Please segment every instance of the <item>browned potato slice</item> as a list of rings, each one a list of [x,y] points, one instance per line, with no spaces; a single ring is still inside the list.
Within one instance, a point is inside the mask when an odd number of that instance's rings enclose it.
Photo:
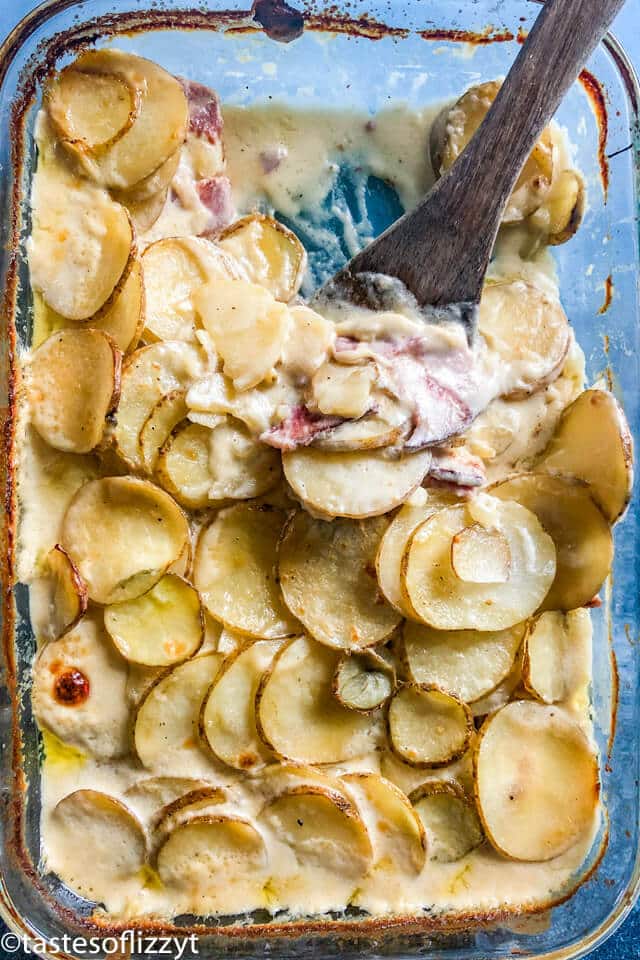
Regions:
[[[107,415],[117,406],[120,389],[121,365],[121,354],[111,338],[103,332],[92,329],[63,329],[52,334],[33,354],[28,367],[28,394],[33,425],[43,439],[56,449],[74,453],[88,453],[101,442],[105,428]]]
[[[430,148],[432,164],[436,176],[442,175],[462,152],[482,122],[501,86],[501,81],[488,81],[468,89],[453,106],[444,109],[433,125],[430,138]],[[540,206],[549,190],[553,172],[553,143],[550,129],[546,128],[533,149],[517,181],[502,218],[504,223],[515,223],[521,221]]]
[[[508,540],[498,529],[484,527],[480,524],[474,523],[463,529],[453,537],[451,545],[451,566],[454,573],[460,580],[470,583],[506,583],[510,578],[511,553]]]
[[[513,860],[544,861],[558,856],[573,845],[592,823],[599,796],[598,764],[595,749],[579,725],[559,708],[528,701],[517,701],[506,706],[488,718],[481,730],[474,757],[477,805],[487,837],[498,851]]]
[[[453,505],[459,501],[455,496],[444,491],[417,490],[411,502],[403,505],[387,528],[381,540],[376,558],[376,569],[379,586],[386,599],[401,613],[406,616],[412,615],[403,600],[401,586],[401,560],[409,539],[418,526],[441,508]]]
[[[266,799],[270,800],[290,791],[293,787],[308,786],[318,786],[333,793],[341,793],[347,797],[348,796],[341,779],[335,777],[318,767],[314,767],[303,763],[277,761],[267,766],[260,772],[259,784],[260,792]]]
[[[35,717],[41,726],[57,736],[63,743],[76,747],[102,761],[125,755],[129,749],[129,709],[126,701],[127,665],[114,649],[95,616],[87,615],[61,638],[46,644],[37,657],[33,666],[32,706]]]
[[[491,491],[493,496],[518,502],[534,513],[555,544],[557,555],[557,569],[554,581],[542,604],[542,610],[566,610],[575,609],[587,603],[597,594],[610,571],[613,554],[613,544],[609,524],[592,498],[589,486],[580,480],[542,474],[521,474],[498,484]]]
[[[46,631],[46,638],[53,641],[76,625],[86,612],[88,603],[87,588],[75,565],[65,550],[58,543],[46,556],[43,573],[45,578],[47,591],[46,600],[48,613]]]
[[[550,704],[567,700],[587,687],[589,680],[592,626],[589,611],[583,608],[569,612],[545,611],[530,623],[525,637],[522,675],[524,686],[530,694],[543,702]]]
[[[276,220],[263,214],[255,213],[240,219],[225,230],[219,239],[220,246],[236,260],[249,280],[267,288],[277,300],[288,302],[295,296],[301,285],[306,265],[306,251],[294,233]]]
[[[178,797],[164,807],[157,813],[153,827],[153,845],[156,850],[163,844],[171,833],[180,826],[195,819],[211,813],[215,816],[219,812],[215,809],[229,800],[223,788],[207,785],[197,787]]]
[[[367,872],[373,855],[370,839],[365,825],[355,805],[342,794],[318,785],[302,785],[292,787],[268,803],[259,815],[272,829],[280,841],[292,846],[299,864],[318,866],[342,876],[357,877]]]
[[[346,421],[336,426],[325,434],[319,434],[313,445],[320,449],[331,451],[347,451],[371,450],[394,445],[406,437],[409,431],[409,422],[403,422],[399,423],[387,420],[382,416],[374,414],[353,421]]]
[[[369,713],[383,705],[390,698],[395,686],[395,670],[392,663],[372,650],[365,650],[360,653],[350,653],[342,655],[338,661],[333,680],[333,693],[343,706],[364,713]]]
[[[403,630],[403,658],[409,678],[418,683],[434,685],[453,694],[468,703],[478,700],[494,690],[505,678],[513,668],[515,657],[524,635],[524,623],[499,632],[470,630],[452,631],[438,630],[407,620]]]
[[[164,190],[146,199],[138,200],[124,194],[120,195],[120,200],[127,210],[134,226],[137,236],[145,233],[158,221],[167,201],[168,190]],[[157,339],[149,334],[146,339],[152,340]]]
[[[281,645],[281,641],[259,640],[244,646],[226,659],[203,704],[200,719],[201,733],[217,758],[230,766],[240,770],[255,770],[273,759],[271,752],[266,749],[257,732],[255,713],[255,697],[262,675],[268,668]]]
[[[484,286],[480,305],[478,329],[491,352],[503,362],[504,377],[501,394],[511,399],[519,399],[546,386],[560,375],[571,343],[571,329],[560,301],[519,279],[511,282],[488,283]]]
[[[134,599],[151,588],[180,555],[189,539],[189,530],[186,518],[175,502],[163,491],[149,482],[130,477],[107,477],[88,482],[80,489],[71,502],[63,520],[61,544],[72,558],[87,585],[89,597],[97,603],[108,604]]]
[[[404,596],[416,619],[440,630],[476,629],[483,632],[507,629],[529,617],[542,604],[554,578],[556,568],[554,543],[533,512],[517,503],[510,503],[507,510],[498,498],[479,494],[467,504],[443,509],[422,523],[413,534],[402,558],[402,587]],[[474,581],[458,579],[451,565],[451,549],[453,540],[460,532],[477,523],[487,530],[496,530],[508,540],[510,555],[509,577],[506,582],[482,583],[483,557],[477,556],[478,572]]]
[[[277,544],[285,518],[284,513],[267,505],[261,506],[239,504],[219,512],[211,524],[202,531],[197,547],[194,570],[194,581],[210,614],[231,629],[243,634],[259,638],[270,639],[291,635],[296,631],[297,624],[283,602],[275,570]]]
[[[426,831],[429,859],[436,862],[448,863],[460,860],[483,842],[484,836],[481,824],[474,803],[456,782],[442,780],[425,783],[411,793],[409,798]]]
[[[123,793],[127,803],[144,823],[156,822],[160,812],[170,805],[184,797],[209,786],[205,780],[187,777],[159,776],[146,776],[142,779],[136,781]]]
[[[427,451],[406,455],[398,459],[387,458],[382,451],[333,452],[309,448],[301,448],[282,456],[285,476],[295,495],[308,510],[326,517],[347,517],[358,519],[382,515],[404,502],[422,481],[429,469],[431,454]]]
[[[139,113],[140,105],[136,86],[126,78],[109,73],[83,71],[76,62],[62,70],[47,87],[44,98],[45,105],[55,133],[60,140],[71,143],[77,152],[97,153],[107,148],[119,139],[131,128]]]
[[[141,824],[125,804],[113,797],[95,790],[81,789],[66,796],[57,804],[51,816],[47,847],[47,867],[58,875],[62,881],[82,896],[92,901],[110,901],[116,888],[137,877],[146,860],[147,852],[146,838]]]
[[[278,570],[283,597],[289,609],[304,625],[314,638],[329,646],[345,649],[355,649],[375,645],[388,637],[400,621],[400,615],[379,597],[374,571],[375,556],[386,521],[382,518],[360,521],[341,519],[331,522],[316,520],[304,511],[299,511],[289,521],[280,544]]]
[[[584,392],[566,409],[559,423],[554,436],[538,464],[537,469],[576,477],[588,483],[591,493],[610,523],[614,523],[623,513],[629,501],[633,482],[633,454],[632,439],[624,413],[610,392],[593,389]]]
[[[152,685],[143,698],[136,713],[134,731],[134,744],[136,753],[142,764],[148,769],[174,774],[191,773],[195,759],[203,755],[198,740],[198,719],[204,697],[222,662],[223,657],[215,652],[185,662],[160,675],[159,679]]]
[[[154,406],[144,422],[139,435],[139,451],[145,468],[150,474],[154,471],[160,450],[176,426],[186,418],[188,411],[186,403],[186,389],[178,388],[161,397]]]
[[[158,482],[182,505],[189,509],[203,509],[209,502],[208,492],[211,479],[209,469],[209,440],[211,432],[210,428],[183,419],[171,432],[159,450],[155,471]]]
[[[529,218],[529,223],[544,235],[546,244],[558,245],[568,241],[578,230],[584,214],[586,195],[584,179],[578,171],[571,169],[565,169],[554,178],[550,189],[542,204]]]
[[[120,401],[116,426],[114,432],[114,442],[117,453],[131,470],[140,470],[144,468],[139,442],[140,431],[155,406],[165,395],[185,387],[204,373],[206,361],[202,351],[195,345],[177,341],[167,341],[140,348],[128,357],[123,367]]]
[[[92,108],[93,96],[76,96],[69,101],[72,108],[73,135],[59,127],[58,133],[63,145],[81,164],[86,173],[105,186],[121,190],[129,189],[154,172],[173,154],[186,137],[188,118],[187,101],[180,82],[155,63],[129,53],[112,49],[85,51],[67,70],[89,75],[88,83],[75,83],[75,89],[90,90],[94,82],[100,83],[106,101],[115,106],[116,116],[99,124],[119,128],[107,143],[103,142],[98,149],[86,143],[98,124]],[[122,85],[134,93],[135,106],[133,122],[121,121],[128,103],[122,104]],[[55,91],[60,78],[52,84]]]
[[[393,751],[404,761],[414,766],[427,768],[444,766],[459,758],[467,750],[473,730],[472,716],[467,706],[457,698],[433,686],[408,683],[402,686],[394,695],[389,705],[388,718],[389,738]]]
[[[136,259],[133,263],[127,279],[119,291],[117,297],[111,302],[106,310],[100,310],[98,314],[90,319],[91,326],[108,334],[123,353],[128,354],[136,348],[142,334],[144,323],[145,300],[143,279],[140,261]]]
[[[369,717],[343,707],[332,694],[332,682],[338,655],[328,648],[306,637],[300,637],[290,641],[281,649],[264,675],[256,695],[256,715],[258,731],[264,742],[281,757],[305,763],[337,763],[366,753],[375,747],[381,736],[381,724]]]
[[[202,645],[204,633],[204,617],[198,593],[188,582],[172,574],[166,574],[146,593],[134,599],[107,607],[104,612],[105,627],[122,656],[132,662],[148,666],[169,666],[193,656]]]
[[[389,864],[412,873],[420,873],[426,862],[427,839],[422,823],[405,794],[388,780],[374,773],[352,773],[340,777],[354,799],[372,836],[377,868],[382,869]]]

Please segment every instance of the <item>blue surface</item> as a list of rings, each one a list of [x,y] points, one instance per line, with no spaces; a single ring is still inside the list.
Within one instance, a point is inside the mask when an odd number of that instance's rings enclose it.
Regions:
[[[621,929],[599,949],[590,955],[590,960],[640,960],[640,906],[636,906]],[[613,31],[623,42],[626,49],[640,71],[640,0],[627,0],[627,4],[614,26]],[[25,13],[37,5],[36,0],[0,0],[0,38],[4,37]],[[21,960],[33,955],[22,951],[8,953],[0,945],[0,960],[11,957]],[[0,935],[5,931],[0,920]]]

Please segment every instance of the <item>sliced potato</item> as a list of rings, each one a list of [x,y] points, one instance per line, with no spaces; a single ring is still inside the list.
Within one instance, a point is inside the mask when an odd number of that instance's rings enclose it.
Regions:
[[[539,208],[529,216],[528,222],[544,235],[546,244],[559,245],[569,240],[577,231],[582,221],[586,202],[586,193],[584,179],[578,171],[566,168],[553,178],[550,190]]]
[[[106,310],[102,310],[95,316],[90,319],[91,326],[108,334],[123,353],[128,354],[137,347],[144,326],[145,300],[144,286],[140,262],[137,258],[132,265],[126,281]]]
[[[188,582],[173,574],[166,574],[146,593],[134,599],[107,607],[104,612],[105,627],[122,656],[129,661],[148,666],[169,666],[193,656],[202,645],[204,633],[204,617],[198,593]]]
[[[202,754],[198,738],[198,720],[202,701],[222,662],[222,655],[213,653],[186,661],[165,673],[150,687],[139,706],[135,717],[134,736],[135,751],[142,764],[148,769],[172,773],[191,773],[194,758]]]
[[[208,492],[211,479],[209,469],[209,441],[211,432],[209,428],[185,419],[175,426],[159,450],[155,471],[158,482],[184,507],[195,510],[205,508],[209,502]]]
[[[333,323],[306,305],[296,304],[291,306],[289,311],[290,323],[287,338],[284,343],[281,360],[283,366],[295,376],[311,377],[326,359],[335,338],[335,327]]]
[[[231,378],[237,390],[246,390],[256,386],[268,377],[281,357],[288,330],[289,320],[287,308],[276,300],[265,288],[246,281],[219,277],[201,287],[194,293],[194,303],[203,325],[222,359],[224,373]]]
[[[614,523],[624,511],[629,501],[633,482],[633,450],[632,439],[624,413],[611,393],[593,388],[584,392],[565,410],[552,439],[537,465],[537,469],[576,477],[588,483],[590,491],[610,523]]]
[[[77,625],[86,612],[88,603],[87,588],[75,565],[65,550],[58,544],[46,555],[43,573],[46,583],[47,594],[46,601],[48,614],[46,620],[46,639],[54,640]]]
[[[453,163],[469,142],[482,122],[501,86],[501,81],[488,81],[472,87],[465,92],[452,107],[446,107],[435,121],[431,131],[430,148],[433,169],[437,176],[442,175]],[[504,223],[515,223],[521,221],[540,206],[549,190],[553,173],[553,142],[550,130],[546,128],[530,154],[517,181],[502,218]]]
[[[499,632],[470,630],[452,631],[435,630],[427,626],[406,620],[403,630],[403,659],[409,677],[416,683],[434,685],[453,694],[468,703],[478,700],[494,690],[506,677],[513,668],[515,657],[524,635],[524,623]]]
[[[334,793],[343,793],[348,799],[348,795],[341,780],[320,768],[301,763],[279,761],[266,766],[261,772],[258,782],[261,794],[269,801],[296,787],[305,786],[317,786]]]
[[[557,556],[557,568],[554,581],[542,604],[542,610],[566,610],[575,609],[587,603],[597,594],[609,573],[613,556],[613,544],[609,524],[593,499],[588,485],[582,481],[571,478],[541,474],[521,474],[500,483],[491,489],[492,496],[507,500],[516,501],[534,513],[555,544]]]
[[[327,361],[320,366],[311,379],[311,394],[313,409],[323,414],[357,420],[363,417],[372,407],[371,395],[376,376],[376,368],[371,362],[357,365],[342,365],[332,361]]]
[[[278,653],[264,675],[256,695],[256,716],[258,732],[265,743],[282,758],[305,763],[337,763],[368,753],[379,742],[382,732],[380,723],[369,717],[343,707],[332,694],[332,682],[338,655],[328,648],[304,636],[289,641]]]
[[[556,568],[554,543],[533,512],[517,503],[511,503],[506,511],[496,497],[480,494],[467,504],[443,509],[425,521],[415,531],[402,557],[402,587],[404,597],[416,619],[440,630],[473,629],[491,631],[507,629],[531,615],[542,603],[554,578]],[[508,543],[510,554],[509,579],[503,583],[481,583],[483,556],[477,556],[478,572],[475,582],[457,578],[451,566],[451,549],[453,540],[464,529],[475,524],[500,532]]]
[[[299,390],[282,376],[268,383],[264,383],[251,390],[243,391],[236,390],[229,378],[218,372],[214,372],[207,375],[189,389],[187,396],[187,401],[189,408],[189,418],[199,423],[194,414],[203,414],[217,417],[229,415],[244,423],[252,435],[260,435],[267,431],[282,418],[278,411],[282,408],[294,406],[299,402]]]
[[[291,613],[299,619],[315,639],[332,647],[351,650],[374,645],[387,638],[399,623],[401,617],[379,594],[375,574],[375,555],[387,521],[378,517],[364,522],[341,519],[330,522],[316,520],[304,511],[299,511],[289,520],[280,544],[278,570],[283,597]]]
[[[451,544],[451,567],[458,579],[472,584],[483,583],[506,583],[510,577],[511,553],[508,540],[499,530],[476,523],[472,523],[453,537]]]
[[[93,83],[100,83],[104,89],[103,96],[110,90],[108,110],[116,109],[116,118],[108,122],[113,127],[119,125],[116,135],[97,149],[88,140],[98,124],[93,115],[92,97],[75,97],[72,101],[73,132],[58,127],[58,135],[63,145],[81,164],[86,173],[105,186],[121,190],[129,189],[154,172],[173,154],[186,137],[188,118],[187,100],[179,81],[155,63],[132,54],[112,49],[84,51],[67,70],[90,76],[88,82],[76,85],[76,89],[90,90]],[[114,83],[113,77],[134,92],[135,112],[133,122],[121,123],[126,105],[122,106],[121,86]],[[53,91],[59,84],[64,71],[53,82]],[[48,101],[57,99],[51,93]]]
[[[409,683],[402,686],[394,695],[389,705],[388,718],[389,738],[393,750],[403,761],[418,767],[438,767],[446,765],[459,758],[468,748],[473,730],[472,716],[467,706],[457,698],[433,686]]]
[[[369,713],[383,705],[392,694],[395,684],[395,670],[392,663],[370,649],[359,653],[344,654],[338,661],[333,679],[333,692],[340,703],[347,708],[365,713]]]
[[[381,515],[401,504],[423,480],[429,469],[431,454],[427,451],[406,455],[398,459],[387,458],[379,451],[330,452],[311,448],[301,448],[282,456],[285,476],[295,495],[307,509],[327,517],[348,517],[359,519]]]
[[[266,287],[277,300],[288,302],[295,296],[301,285],[306,265],[306,251],[294,233],[276,220],[263,214],[253,213],[235,222],[222,233],[219,245],[238,262],[249,280]]]
[[[474,803],[454,781],[429,781],[411,793],[409,798],[426,831],[428,846],[429,859],[436,862],[448,863],[460,860],[483,842],[484,836],[481,824]]]
[[[296,631],[297,624],[284,604],[275,572],[276,548],[285,518],[284,513],[266,504],[262,506],[239,504],[219,512],[211,524],[202,532],[197,547],[194,570],[194,581],[210,614],[229,628],[243,634],[259,638],[270,639],[291,635]]]
[[[58,875],[63,882],[90,901],[107,901],[112,897],[114,888],[134,879],[144,865],[147,854],[146,838],[142,826],[133,813],[119,800],[102,792],[82,788],[66,796],[56,805],[51,816],[47,847],[47,867]]]
[[[61,71],[47,87],[44,98],[45,105],[54,130],[61,140],[72,143],[76,151],[99,152],[107,148],[123,136],[131,127],[139,114],[140,103],[136,86],[126,78],[106,72],[82,71],[77,61]]]
[[[151,588],[180,556],[189,542],[189,527],[185,516],[175,502],[163,491],[149,482],[130,477],[105,477],[86,483],[74,496],[64,516],[61,535],[61,546],[69,553],[86,583],[89,597],[95,602],[103,604],[118,603],[136,598]]]
[[[222,788],[210,785],[206,785],[201,787],[197,787],[178,797],[157,812],[153,826],[153,845],[157,849],[175,829],[197,817],[211,813],[215,816],[218,812],[216,808],[228,801],[228,796]]]
[[[95,616],[87,615],[61,638],[46,644],[36,658],[33,669],[32,704],[34,714],[40,725],[57,736],[63,743],[76,747],[100,760],[123,756],[129,751],[129,709],[126,701],[127,665],[112,646]]]
[[[196,791],[209,787],[205,780],[188,777],[158,776],[146,776],[142,779],[135,781],[124,793],[127,804],[131,807],[141,820],[146,823],[156,822],[160,812],[170,805],[184,797],[192,795]]]
[[[426,862],[427,840],[422,823],[405,794],[388,780],[374,773],[352,773],[341,776],[341,780],[354,798],[372,837],[377,868],[389,866],[414,873],[420,873]]]
[[[146,233],[158,220],[167,202],[168,190],[165,190],[146,199],[137,200],[125,194],[120,194],[120,200],[127,210],[134,226],[137,236]],[[147,339],[156,339],[149,335]]]
[[[367,829],[354,804],[341,793],[335,792],[319,785],[302,785],[292,787],[268,803],[261,813],[261,819],[269,825],[280,841],[286,843],[293,849],[299,864],[317,866],[340,875],[354,877],[363,875],[369,867],[373,853]]]
[[[381,540],[376,558],[376,569],[379,586],[386,599],[403,615],[410,616],[411,612],[403,600],[401,586],[401,560],[411,535],[420,524],[439,509],[456,504],[458,500],[453,494],[443,491],[416,491],[416,496],[421,493],[420,502],[404,504],[389,525]]]
[[[161,397],[154,406],[142,426],[139,436],[139,450],[145,468],[150,474],[154,471],[160,450],[176,426],[186,418],[188,410],[186,403],[186,389],[178,388]]]
[[[592,823],[599,796],[598,764],[594,748],[579,725],[559,708],[528,701],[517,701],[504,707],[489,717],[481,729],[474,757],[477,804],[487,837],[498,851],[513,860],[544,861],[558,856],[573,845]]]
[[[114,440],[117,453],[130,469],[139,470],[144,468],[139,442],[140,431],[157,403],[166,395],[187,385],[204,374],[206,360],[197,346],[179,341],[171,341],[163,343],[155,343],[135,351],[127,360],[123,367],[121,391],[117,422],[114,432]]]
[[[313,440],[313,445],[323,450],[332,451],[346,451],[371,450],[395,445],[405,438],[409,431],[409,422],[397,422],[397,418],[388,419],[376,413],[365,416],[358,420],[348,420],[335,426],[326,432],[318,434],[317,439]]]
[[[42,438],[53,448],[72,453],[88,453],[101,442],[105,428],[107,415],[117,406],[120,388],[121,354],[111,338],[101,331],[90,329],[63,329],[54,333],[38,347],[31,357],[28,369],[28,394],[32,423]]]
[[[169,188],[178,169],[182,152],[182,144],[173,154],[150,174],[129,189],[124,191],[113,190],[115,197],[126,206],[132,202],[136,204],[152,200],[160,195],[164,196]]]
[[[237,769],[254,771],[272,759],[272,754],[265,747],[257,732],[255,713],[255,697],[263,673],[270,665],[282,641],[259,640],[245,645],[227,658],[204,701],[200,717],[201,734],[219,760]]]
[[[545,387],[559,376],[572,341],[571,327],[559,300],[521,280],[508,282],[493,282],[485,284],[480,303],[478,329],[490,352],[497,359],[502,372],[501,395],[511,399],[519,399]]]
[[[530,622],[525,636],[522,672],[524,686],[530,694],[545,703],[565,702],[589,682],[588,660],[591,649],[591,619],[588,611],[583,608],[568,612],[546,611]]]
[[[513,699],[518,699],[518,695],[522,688],[522,646],[516,655],[512,669],[498,686],[486,695],[472,702],[470,706],[474,718],[483,718],[500,708]]]

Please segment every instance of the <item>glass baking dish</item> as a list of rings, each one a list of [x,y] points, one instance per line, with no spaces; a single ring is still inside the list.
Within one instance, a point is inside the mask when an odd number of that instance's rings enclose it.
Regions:
[[[4,562],[2,681],[0,689],[0,787],[2,792],[0,912],[13,931],[45,941],[68,934],[105,936],[115,930],[91,916],[91,908],[39,869],[39,735],[30,712],[28,676],[34,648],[26,587],[14,584],[12,551],[17,510],[11,428],[16,389],[14,355],[31,336],[31,308],[23,242],[30,225],[25,202],[34,161],[32,133],[43,77],[85,43],[111,41],[157,61],[171,71],[214,86],[225,101],[241,104],[268,98],[304,106],[340,105],[373,111],[393,100],[419,106],[455,96],[472,83],[505,74],[539,8],[535,0],[477,0],[462,7],[456,0],[345,0],[327,7],[293,0],[296,10],[265,0],[243,10],[242,0],[206,0],[194,11],[187,0],[172,0],[148,9],[133,0],[51,0],[32,12],[9,36],[0,51],[0,227],[2,243],[3,330],[0,350],[3,434]],[[490,916],[391,918],[372,924],[356,914],[288,924],[261,914],[243,925],[183,921],[164,925],[163,932],[198,933],[200,956],[350,957],[421,956],[475,960],[509,956],[582,957],[620,924],[634,901],[639,883],[640,761],[640,599],[637,588],[640,559],[640,513],[635,499],[616,531],[615,567],[599,608],[595,609],[593,712],[602,759],[602,782],[607,824],[590,857],[590,877],[570,900],[533,917]],[[640,146],[638,115],[640,89],[622,46],[611,35],[604,40],[561,107],[557,119],[567,130],[588,185],[589,203],[584,224],[571,244],[554,248],[564,305],[586,353],[589,379],[605,377],[625,407],[636,443],[640,432],[638,245],[637,225]],[[385,227],[394,207],[377,201],[376,229]]]

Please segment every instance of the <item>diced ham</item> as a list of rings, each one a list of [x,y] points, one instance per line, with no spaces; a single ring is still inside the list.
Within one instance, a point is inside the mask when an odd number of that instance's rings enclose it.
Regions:
[[[220,175],[213,178],[198,180],[195,185],[200,201],[210,214],[210,220],[205,228],[201,233],[202,236],[211,237],[217,234],[235,219],[235,209],[233,201],[231,183],[228,177]]]
[[[201,83],[180,78],[181,83],[188,101],[189,113],[189,131],[215,145],[221,140],[223,128],[223,117],[219,99],[215,91]]]
[[[261,435],[260,439],[264,443],[284,451],[290,451],[302,446],[307,446],[320,434],[328,431],[343,422],[344,418],[313,413],[304,404],[292,408],[287,417],[277,426],[272,428]]]

